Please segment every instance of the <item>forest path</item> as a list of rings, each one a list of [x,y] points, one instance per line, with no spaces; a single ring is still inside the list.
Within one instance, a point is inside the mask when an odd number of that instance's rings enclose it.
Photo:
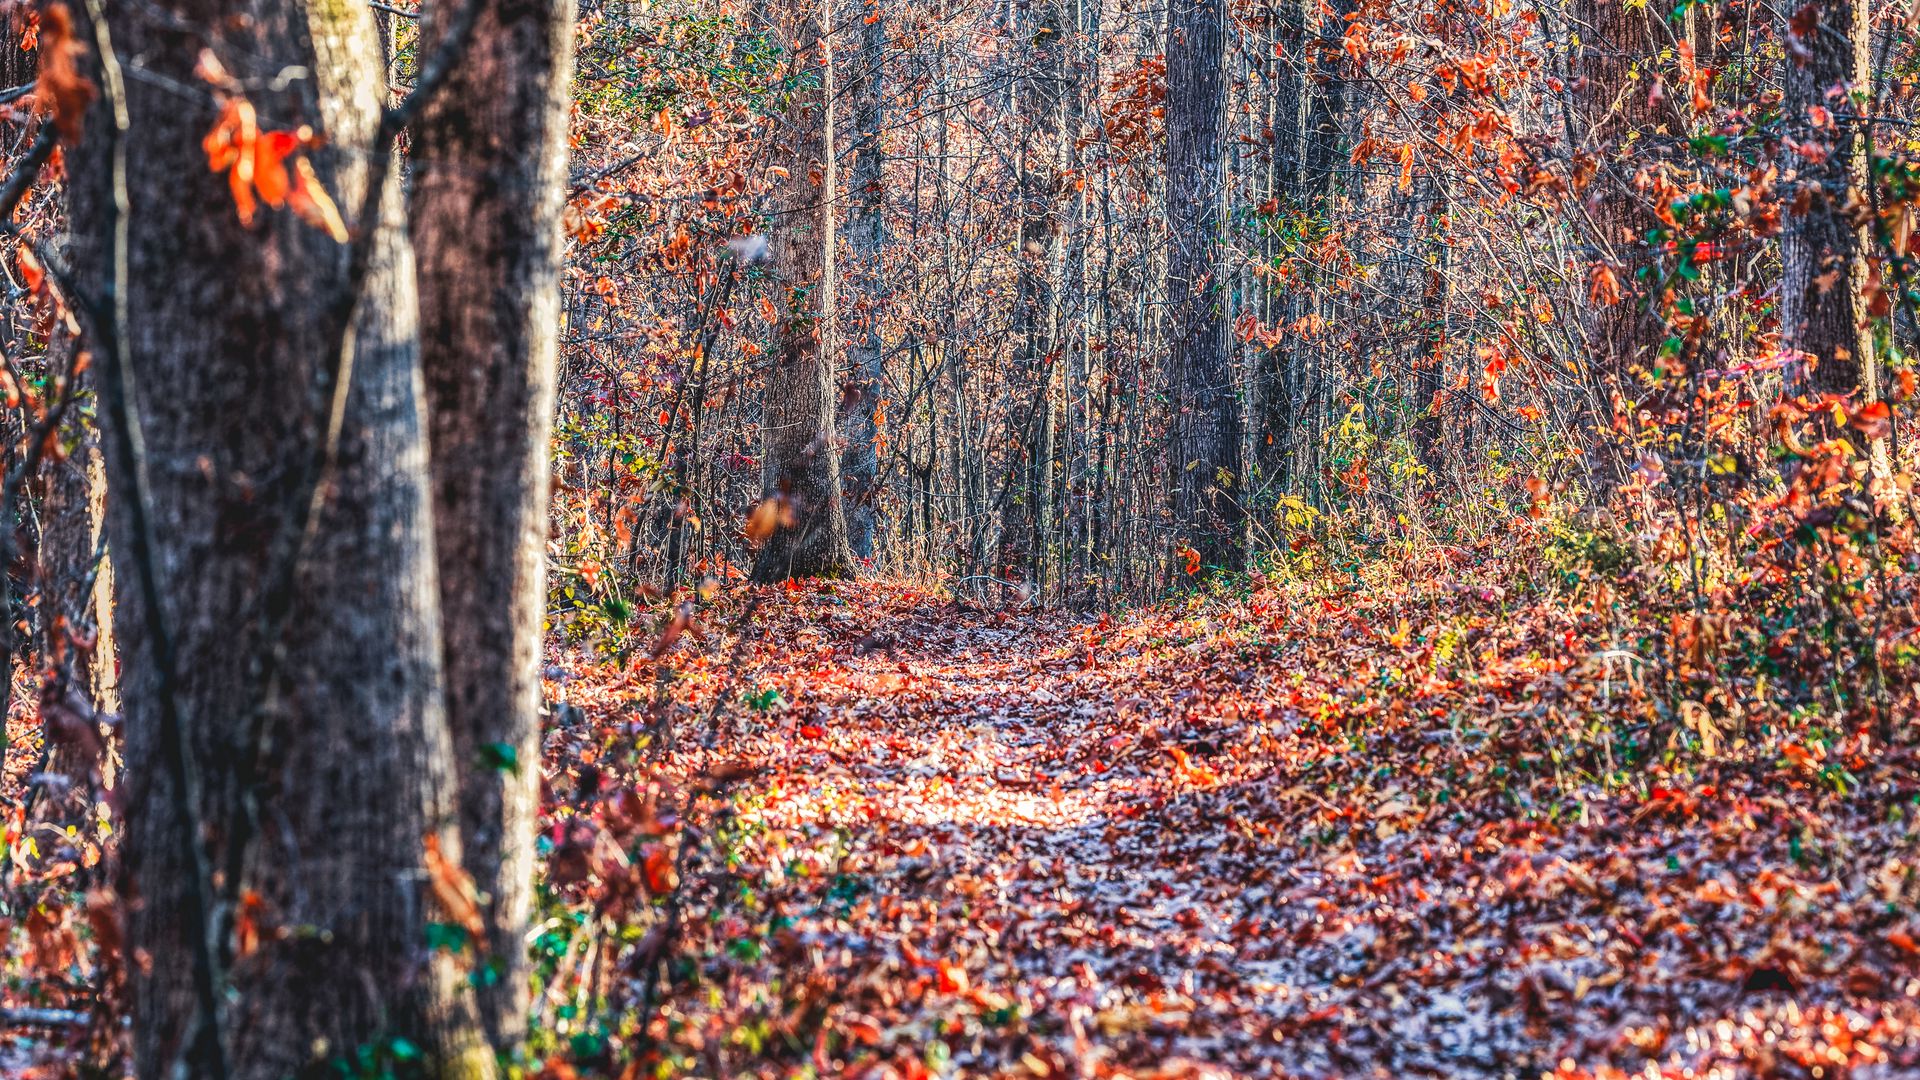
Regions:
[[[749,706],[717,755],[757,763],[735,789],[742,836],[728,851],[730,885],[681,949],[705,959],[676,1007],[709,1023],[708,1046],[740,1022],[737,1007],[701,999],[713,986],[776,985],[794,1011],[767,1014],[788,1048],[767,1053],[826,1075],[915,1075],[924,1069],[1007,1076],[1622,1076],[1648,1067],[1761,1076],[1845,1065],[1855,1077],[1910,1075],[1920,1068],[1911,910],[1920,893],[1909,829],[1870,801],[1836,803],[1765,755],[1721,768],[1715,784],[1606,791],[1578,778],[1587,761],[1556,718],[1619,693],[1539,648],[1564,630],[1511,615],[1493,595],[1462,597],[1451,607],[1355,597],[1287,608],[1157,611],[1098,623],[1070,615],[972,611],[899,585],[791,591],[760,616],[745,670],[721,676]]]

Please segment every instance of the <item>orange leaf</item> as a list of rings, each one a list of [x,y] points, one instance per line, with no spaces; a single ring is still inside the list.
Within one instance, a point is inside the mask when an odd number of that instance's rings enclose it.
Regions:
[[[237,957],[244,958],[257,951],[260,942],[262,917],[266,906],[264,900],[256,890],[246,890],[237,906],[234,920],[235,952]]]
[[[425,838],[425,866],[433,899],[448,918],[466,930],[477,947],[483,947],[485,926],[479,907],[478,893],[472,878],[462,867],[442,854],[438,835],[430,833]]]
[[[944,993],[965,993],[970,985],[968,976],[964,968],[956,964],[943,961],[938,966],[938,988]]]
[[[1595,263],[1591,273],[1590,298],[1594,305],[1603,307],[1617,304],[1622,299],[1622,292],[1618,278],[1614,270],[1605,263]]]
[[[47,5],[41,12],[39,36],[40,68],[35,88],[35,108],[39,114],[51,117],[61,137],[69,143],[78,142],[86,110],[96,95],[96,86],[79,72],[78,58],[86,48],[74,38],[71,14],[65,4],[56,2]]]
[[[1851,425],[1871,439],[1879,439],[1887,437],[1891,432],[1892,428],[1890,408],[1885,401],[1875,401],[1864,406],[1853,414],[1849,421]]]
[[[691,622],[691,605],[682,604],[664,630],[652,649],[652,656],[656,659],[664,655],[687,629]]]
[[[746,538],[750,545],[756,548],[772,535],[775,530],[784,520],[792,518],[792,512],[779,497],[769,497],[762,500],[749,515],[744,531]]]
[[[30,247],[23,245],[17,250],[17,261],[23,283],[29,293],[38,295],[42,290],[44,283],[44,268]]]
[[[285,205],[291,184],[285,159],[298,148],[299,141],[295,133],[287,131],[269,131],[256,138],[253,147],[253,182],[260,199],[271,207],[279,208]]]
[[[664,844],[654,844],[650,845],[644,861],[644,871],[648,888],[656,895],[661,895],[671,892],[679,882],[677,871],[672,858]]]

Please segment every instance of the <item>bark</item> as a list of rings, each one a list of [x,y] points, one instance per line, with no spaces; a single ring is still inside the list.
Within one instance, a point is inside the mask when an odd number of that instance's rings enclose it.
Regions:
[[[114,49],[103,51],[103,88],[126,112],[104,154],[74,160],[74,221],[90,226],[74,257],[106,401],[110,539],[127,580],[119,625],[126,664],[126,821],[121,868],[136,1074],[275,1078],[345,1067],[355,1054],[417,1055],[429,1074],[490,1077],[493,1065],[455,957],[428,948],[429,923],[450,921],[430,903],[428,840],[458,856],[449,738],[442,707],[439,622],[417,348],[413,265],[394,176],[368,201],[380,108],[379,43],[366,7],[295,0],[115,2],[104,9]],[[350,249],[285,210],[261,207],[252,226],[241,223],[227,175],[210,172],[202,140],[215,124],[217,103],[194,68],[206,49],[251,90],[263,130],[313,126],[315,175],[366,241],[361,289],[350,289]],[[344,324],[346,394],[332,414]],[[139,57],[139,78],[126,77],[115,57]]]
[[[90,797],[112,782],[112,730],[100,721],[119,710],[112,614],[111,569],[104,552],[105,480],[96,427],[76,411],[60,437],[61,454],[42,460],[39,477],[41,530],[35,578],[40,599],[37,624],[37,647],[41,679],[40,711],[46,742],[44,755],[50,820],[77,821],[87,816]],[[50,343],[50,360],[65,371],[70,344]]]
[[[1017,112],[1025,121],[1020,153],[1018,183],[1021,208],[1013,330],[1015,353],[1012,363],[1006,513],[1001,558],[1003,571],[1044,591],[1049,581],[1048,551],[1053,538],[1053,449],[1057,420],[1052,379],[1058,352],[1063,245],[1060,218],[1061,173],[1065,166],[1064,21],[1059,0],[1036,0],[1039,18],[1026,20],[1028,69],[1017,87]]]
[[[1783,346],[1803,355],[1810,366],[1801,383],[1806,392],[1844,394],[1862,390],[1870,397],[1877,395],[1873,342],[1865,299],[1871,238],[1847,220],[1848,195],[1864,193],[1867,176],[1866,148],[1857,123],[1844,120],[1819,121],[1818,108],[1830,115],[1857,111],[1845,100],[1828,97],[1833,88],[1869,89],[1868,0],[1815,0],[1791,15],[1784,36],[1787,46],[1783,110],[1790,148],[1806,147],[1791,153],[1790,202],[1782,234],[1781,330]]]
[[[1576,123],[1574,171],[1591,225],[1590,260],[1611,270],[1621,289],[1620,302],[1588,306],[1585,327],[1597,427],[1611,427],[1610,407],[1604,405],[1616,390],[1632,399],[1638,387],[1630,374],[1635,366],[1660,379],[1672,373],[1657,369],[1658,347],[1665,337],[1665,326],[1642,273],[1651,276],[1655,254],[1642,237],[1656,222],[1632,184],[1658,120],[1651,90],[1658,47],[1652,8],[1613,0],[1574,0],[1570,13],[1579,42],[1572,59],[1571,95]]]
[[[0,90],[9,90],[35,82],[39,58],[37,51],[25,49],[21,44],[34,8],[30,3],[21,2],[7,5],[4,15],[0,15],[0,34],[6,35],[0,41]]]
[[[1422,341],[1415,363],[1417,372],[1412,439],[1418,462],[1429,471],[1428,484],[1433,484],[1443,463],[1441,450],[1443,397],[1445,382],[1445,353],[1447,342],[1447,306],[1450,283],[1448,276],[1448,248],[1445,224],[1446,207],[1443,199],[1436,196],[1426,216],[1427,249],[1421,303]]]
[[[778,189],[772,237],[774,302],[778,313],[775,357],[765,385],[762,412],[765,495],[783,500],[788,512],[757,555],[751,579],[762,584],[809,576],[848,576],[852,566],[840,484],[840,456],[836,438],[836,385],[830,340],[834,302],[832,195],[836,170],[831,152],[833,86],[830,48],[814,0],[787,0],[787,45],[804,75],[786,116],[777,156],[788,174]]]
[[[1242,567],[1240,420],[1230,358],[1222,235],[1224,192],[1223,140],[1225,97],[1226,0],[1172,0],[1167,48],[1167,213],[1169,232],[1167,283],[1170,318],[1169,389],[1172,409],[1171,450],[1174,524],[1178,541],[1196,551],[1202,568],[1233,570]]]
[[[476,0],[483,4],[463,59],[412,129],[410,216],[418,263],[421,359],[427,396],[447,715],[458,782],[463,855],[486,903],[487,949],[494,976],[478,993],[482,1018],[496,1047],[504,1052],[525,1036],[529,982],[526,934],[533,908],[533,858],[540,756],[541,657],[551,430],[559,327],[560,222],[567,172],[566,120],[574,25],[574,0]],[[440,0],[426,5],[422,40],[430,53],[467,0]]]
[[[883,346],[880,331],[886,276],[883,260],[887,239],[885,171],[885,151],[882,139],[885,100],[886,6],[875,0],[862,25],[860,53],[848,93],[852,103],[854,125],[851,211],[847,228],[850,253],[863,284],[858,332],[848,340],[849,382],[844,432],[847,445],[843,473],[849,541],[853,554],[865,560],[874,557],[879,495],[878,440],[883,378]]]
[[[1302,167],[1304,111],[1308,99],[1305,18],[1301,0],[1282,0],[1268,7],[1272,36],[1280,58],[1274,65],[1268,120],[1270,150],[1262,200],[1271,207],[1274,218],[1267,226],[1261,249],[1264,262],[1272,266],[1284,250],[1275,236],[1281,221],[1297,218],[1304,208],[1307,187]],[[1298,416],[1298,397],[1293,393],[1301,351],[1290,331],[1280,344],[1262,353],[1256,371],[1257,425],[1254,434],[1254,463],[1260,483],[1284,491],[1297,472],[1291,467]],[[1299,311],[1297,277],[1267,279],[1278,283],[1265,286],[1265,323],[1292,324]]]
[[[1311,88],[1305,108],[1300,159],[1302,193],[1316,212],[1332,192],[1341,167],[1347,162],[1343,136],[1349,79],[1346,74],[1347,59],[1341,41],[1348,23],[1345,17],[1356,9],[1356,0],[1332,0],[1319,16],[1315,40],[1311,41],[1309,65]]]

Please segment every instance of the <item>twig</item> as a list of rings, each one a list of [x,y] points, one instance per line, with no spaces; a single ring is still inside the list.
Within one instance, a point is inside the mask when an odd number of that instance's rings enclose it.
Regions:
[[[87,1027],[91,1022],[90,1014],[71,1010],[25,1007],[0,1008],[0,1026],[13,1027]]]
[[[7,178],[4,187],[0,187],[0,220],[10,220],[15,209],[32,187],[41,167],[49,160],[57,143],[57,131],[52,123],[44,123],[31,147]]]

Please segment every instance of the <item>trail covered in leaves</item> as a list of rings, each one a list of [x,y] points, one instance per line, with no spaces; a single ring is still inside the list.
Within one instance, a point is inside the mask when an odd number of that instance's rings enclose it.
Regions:
[[[1639,611],[1606,591],[1544,592],[1497,556],[1438,550],[1432,566],[1373,566],[1309,585],[1257,577],[1237,591],[1102,616],[1018,610],[895,582],[796,583],[669,606],[617,643],[556,635],[549,654],[533,1032],[524,1074],[543,1080],[692,1076],[1899,1077],[1920,1071],[1920,916],[1911,684],[1890,680],[1879,707],[1893,724],[1832,721],[1787,684],[1792,669],[1726,665],[1702,701],[1655,689],[1648,671],[1767,642],[1674,636],[1672,612]],[[34,901],[12,926],[0,998],[0,1072],[55,1078],[113,1047],[109,844],[31,825],[8,836],[12,886]],[[29,724],[16,717],[6,776],[13,791],[33,768]]]
[[[617,965],[554,946],[547,1006],[588,985],[555,1034],[575,1033],[563,1075],[625,1075],[1392,1076],[1900,1076],[1920,1068],[1912,749],[1725,699],[1664,731],[1636,668],[1659,643],[1602,641],[1579,604],[1541,604],[1501,585],[1436,574],[1379,578],[1313,594],[1277,588],[1106,618],[982,609],[904,586],[808,584],[761,599],[740,642],[711,622],[625,676],[563,661],[552,672],[571,721],[550,737],[550,884],[604,918],[646,909]],[[639,790],[610,781],[616,747],[672,730],[674,748]],[[644,1028],[622,1034],[587,1004],[623,984]]]

